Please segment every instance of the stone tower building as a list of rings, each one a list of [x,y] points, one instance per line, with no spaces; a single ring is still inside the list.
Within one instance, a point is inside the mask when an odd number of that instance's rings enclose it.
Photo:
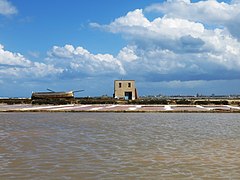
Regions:
[[[114,83],[114,93],[113,97],[117,99],[133,100],[137,99],[137,91],[135,85],[135,81],[133,80],[115,80]]]

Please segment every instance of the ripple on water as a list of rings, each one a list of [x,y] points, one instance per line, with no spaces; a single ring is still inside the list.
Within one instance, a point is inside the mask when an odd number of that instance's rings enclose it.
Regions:
[[[218,179],[236,179],[240,177],[240,114],[196,114],[192,113],[188,114],[174,114],[146,113],[144,114],[126,113],[21,113],[12,113],[7,114],[1,114],[0,121],[0,172],[2,179],[55,179],[59,178],[68,179],[77,179],[80,177],[84,179],[113,179],[117,178],[124,179],[131,178],[154,179],[191,179],[195,178]]]

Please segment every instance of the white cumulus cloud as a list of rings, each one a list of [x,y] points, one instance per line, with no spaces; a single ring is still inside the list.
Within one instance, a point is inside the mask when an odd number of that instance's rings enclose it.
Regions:
[[[149,6],[144,10],[147,12],[157,12],[164,13],[165,16],[177,18],[182,18],[209,24],[224,24],[225,22],[230,20],[234,18],[240,13],[240,9],[239,8],[240,4],[238,3],[230,4],[223,2],[218,2],[215,0],[210,0],[194,2],[193,3],[188,0],[169,0],[163,3],[154,4]]]
[[[0,45],[0,77],[3,82],[3,80],[12,79],[32,79],[41,78],[58,74],[62,72],[62,69],[58,68],[56,68],[52,65],[50,64],[46,64],[38,62],[33,62],[27,59],[22,55],[19,53],[15,53],[5,50],[3,45]]]
[[[130,62],[134,61],[138,59],[138,56],[135,54],[136,46],[128,46],[126,47],[125,47],[121,50],[120,51],[117,57],[120,61],[125,61]]]
[[[191,2],[187,0],[168,0],[167,2],[154,4],[146,7],[145,12],[157,12],[167,17],[172,18],[179,18],[186,19],[191,21],[200,22],[207,25],[211,27],[223,27],[228,29],[234,37],[240,38],[240,1],[238,0],[233,1],[230,3],[223,2],[219,2],[215,0],[210,0],[194,2]]]
[[[131,45],[124,47],[119,53],[117,57],[123,64],[127,74],[138,75],[144,76],[154,80],[162,80],[166,79],[173,80],[187,80],[216,79],[225,79],[238,78],[237,75],[240,71],[240,41],[230,33],[227,28],[215,27],[208,27],[200,20],[195,20],[201,17],[187,18],[187,15],[169,16],[170,12],[177,13],[170,5],[174,6],[179,3],[186,7],[191,6],[197,6],[189,1],[184,1],[180,0],[176,1],[173,0],[159,5],[154,5],[147,8],[148,12],[154,8],[165,8],[168,10],[161,10],[166,15],[150,20],[146,17],[143,10],[137,9],[123,16],[116,19],[108,25],[96,25],[93,27],[102,28],[109,32],[121,34],[128,40]],[[208,2],[199,2],[204,8],[208,8],[207,12],[214,11],[221,6],[220,12],[225,8],[223,15],[227,20],[230,10],[236,6],[230,4],[206,1]],[[191,14],[192,8],[186,8],[185,14]],[[211,24],[212,19],[205,17],[209,22]],[[217,24],[217,15],[215,15],[215,21]]]
[[[121,74],[125,74],[125,72],[124,68],[119,60],[110,54],[93,54],[91,53],[87,50],[81,47],[76,47],[76,48],[71,45],[65,45],[64,47],[56,46],[53,47],[51,51],[47,52],[49,57],[45,59],[59,67],[65,68],[65,72],[78,73],[80,73],[88,75],[102,75],[112,73]]]
[[[0,0],[0,14],[5,15],[9,15],[16,14],[18,12],[16,7],[15,7],[7,0]]]

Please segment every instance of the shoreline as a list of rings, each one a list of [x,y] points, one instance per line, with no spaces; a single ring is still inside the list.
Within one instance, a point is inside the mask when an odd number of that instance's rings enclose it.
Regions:
[[[124,105],[102,104],[94,104],[96,105],[88,104],[78,104],[56,105],[43,105],[21,104],[9,105],[5,104],[0,104],[0,112],[5,113],[18,112],[16,113],[27,112],[47,112],[56,113],[60,112],[73,113],[79,113],[83,112],[90,113],[240,113],[240,106],[220,105],[138,105]]]

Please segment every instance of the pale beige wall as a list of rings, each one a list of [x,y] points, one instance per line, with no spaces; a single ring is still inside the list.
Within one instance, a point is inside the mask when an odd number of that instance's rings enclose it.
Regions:
[[[114,83],[114,90],[115,98],[124,98],[125,96],[125,92],[132,92],[132,99],[134,100],[136,98],[135,89],[135,81],[133,80],[115,80]],[[128,87],[129,82],[131,85],[131,87]],[[119,87],[119,83],[121,83],[121,87]]]

